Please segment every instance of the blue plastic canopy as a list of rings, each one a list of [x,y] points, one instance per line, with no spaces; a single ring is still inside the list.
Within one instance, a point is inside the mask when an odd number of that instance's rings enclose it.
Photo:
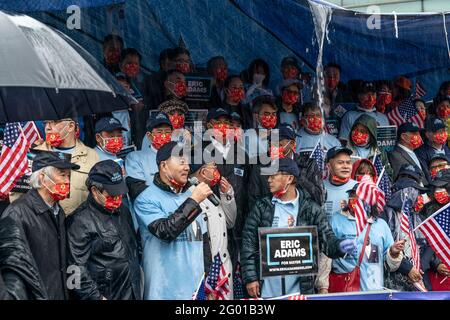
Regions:
[[[77,5],[81,8],[92,7],[106,6],[107,5],[116,4],[125,2],[125,0],[30,0],[0,0],[0,8],[4,10],[19,12],[47,11],[60,10],[66,10],[69,6],[73,5]]]

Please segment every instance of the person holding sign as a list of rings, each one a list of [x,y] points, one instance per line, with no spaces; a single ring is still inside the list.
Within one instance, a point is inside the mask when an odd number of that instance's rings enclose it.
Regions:
[[[307,103],[303,105],[302,116],[300,122],[301,128],[298,132],[296,140],[297,150],[297,154],[306,151],[311,151],[315,148],[319,141],[325,153],[330,148],[341,146],[340,141],[336,137],[324,131],[324,126],[325,122],[323,116],[322,111],[319,105],[315,103]]]
[[[307,225],[317,226],[319,238],[319,248],[331,258],[343,257],[345,253],[351,253],[355,248],[352,240],[339,240],[334,234],[323,210],[319,205],[311,199],[309,195],[296,186],[296,182],[299,177],[299,170],[295,161],[288,158],[281,158],[278,163],[278,171],[269,177],[269,187],[272,195],[259,199],[255,204],[249,214],[243,232],[243,243],[241,251],[241,265],[243,278],[248,294],[252,297],[270,297],[299,292],[303,294],[314,294],[314,279],[310,276],[298,276],[272,277],[263,280],[260,275],[260,261],[258,227],[283,227]]]
[[[360,266],[360,291],[382,290],[384,286],[384,281],[383,272],[385,262],[389,267],[390,272],[398,269],[403,257],[402,251],[404,248],[404,239],[394,242],[391,232],[386,222],[378,217],[378,212],[376,206],[372,206],[370,212],[366,213],[369,217],[364,228],[358,236],[357,231],[355,216],[359,199],[356,194],[357,184],[352,189],[348,190],[349,196],[348,201],[343,201],[343,208],[333,214],[331,221],[332,228],[337,237],[355,241],[357,249],[342,258],[333,259],[332,269],[329,280],[329,292],[339,292],[343,282],[339,275],[352,272],[356,266]]]
[[[374,84],[370,82],[363,82],[360,87],[358,93],[358,100],[359,104],[356,111],[348,111],[342,119],[340,128],[339,139],[342,141],[348,141],[350,135],[351,129],[354,123],[362,114],[366,114],[372,117],[376,120],[377,126],[389,126],[389,121],[386,115],[377,111],[376,108],[376,89]]]
[[[431,182],[431,177],[429,173],[429,169],[428,164],[433,156],[438,155],[442,155],[450,158],[450,150],[447,144],[448,137],[447,130],[445,123],[441,119],[434,117],[428,117],[425,122],[425,135],[426,139],[424,145],[414,151],[418,158],[424,171],[426,177],[428,182]]]
[[[399,174],[400,168],[405,164],[409,164],[418,167],[423,173],[424,169],[421,163],[418,158],[414,151],[424,144],[423,143],[420,133],[420,128],[414,123],[407,122],[399,126],[397,133],[397,137],[398,141],[396,146],[394,150],[388,154],[388,158],[390,163],[393,170],[393,180],[395,181]],[[426,186],[427,182],[424,174],[422,174],[422,184]]]

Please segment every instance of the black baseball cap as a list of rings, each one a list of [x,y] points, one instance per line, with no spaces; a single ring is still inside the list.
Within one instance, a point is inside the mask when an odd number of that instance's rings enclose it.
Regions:
[[[58,169],[69,169],[76,170],[80,169],[80,166],[72,163],[67,159],[65,154],[60,152],[43,151],[39,151],[33,159],[32,168],[32,172],[36,171],[49,166],[54,167]]]
[[[446,128],[446,124],[440,119],[435,117],[428,117],[425,122],[425,129],[426,131],[435,132],[441,129]]]
[[[375,84],[373,82],[369,82],[365,81],[363,83],[362,81],[359,92],[362,93],[366,93],[371,92],[375,93],[377,92]]]
[[[172,156],[172,152],[176,151],[178,156],[183,156],[183,145],[176,141],[170,141],[161,147],[158,151],[156,155],[156,162],[158,166],[159,166],[161,162],[166,160],[170,158]]]
[[[295,67],[300,71],[300,69],[297,58],[293,56],[286,56],[288,57],[284,57],[281,62],[281,68],[291,65]]]
[[[90,185],[90,182],[94,181],[102,184],[104,189],[106,190],[109,195],[114,196],[123,195],[128,193],[128,188],[125,182],[121,166],[113,160],[105,160],[97,163],[92,167],[88,175],[86,183],[89,189]]]
[[[326,156],[326,160],[327,162],[341,153],[347,153],[349,156],[353,154],[352,150],[349,149],[349,148],[338,146],[337,146],[328,150]]]
[[[151,131],[155,128],[164,124],[170,126],[171,129],[174,129],[173,128],[172,124],[169,118],[165,113],[161,112],[155,116],[155,117],[148,120],[147,123],[146,127],[147,131]]]
[[[117,118],[111,117],[103,117],[96,122],[95,127],[95,133],[99,133],[104,131],[109,132],[113,131],[118,129],[122,131],[128,131],[127,129],[123,127],[121,123]]]
[[[289,124],[281,123],[279,127],[279,140],[287,139],[290,140],[295,140],[296,136],[296,134],[293,128]]]
[[[222,116],[225,116],[231,119],[231,117],[229,113],[226,109],[222,108],[215,108],[209,110],[207,116],[207,122],[217,119]]]
[[[398,127],[397,133],[398,137],[403,133],[412,132],[418,132],[422,130],[417,126],[418,125],[412,122],[407,122],[402,124]]]
[[[297,164],[293,159],[287,158],[282,158],[277,160],[279,161],[278,168],[278,172],[286,172],[298,178],[300,174],[299,169]]]
[[[429,167],[433,161],[439,159],[443,160],[450,164],[450,158],[444,154],[436,153],[438,154],[433,155],[429,161],[428,164]]]
[[[403,175],[407,175],[412,177],[418,181],[420,181],[422,178],[422,172],[417,166],[410,164],[403,164],[400,168],[398,174],[398,176]]]

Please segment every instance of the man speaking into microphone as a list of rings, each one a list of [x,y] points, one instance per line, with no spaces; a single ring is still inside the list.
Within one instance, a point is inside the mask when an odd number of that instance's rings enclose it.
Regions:
[[[156,160],[159,171],[155,174],[153,183],[148,187],[136,198],[134,206],[139,226],[143,246],[144,298],[154,300],[174,300],[191,299],[192,295],[201,279],[204,271],[203,246],[203,235],[206,231],[206,225],[200,204],[209,196],[213,194],[212,190],[206,183],[202,182],[190,190],[188,182],[189,167],[188,158],[184,156],[182,147],[175,142],[168,142],[157,151]]]
[[[202,163],[190,165],[191,176],[188,181],[193,185],[188,189],[193,192],[199,183],[206,183],[211,188],[220,193],[220,199],[214,194],[210,195],[207,199],[199,204],[204,214],[203,217],[207,227],[207,234],[205,238],[208,240],[204,245],[205,259],[205,270],[209,270],[209,267],[215,256],[219,253],[228,278],[230,291],[225,294],[227,299],[233,299],[233,275],[232,273],[233,269],[230,254],[228,248],[228,229],[232,229],[235,223],[237,211],[233,188],[229,182],[220,173],[214,162],[204,163],[204,157]],[[214,295],[210,295],[209,299],[215,299]]]

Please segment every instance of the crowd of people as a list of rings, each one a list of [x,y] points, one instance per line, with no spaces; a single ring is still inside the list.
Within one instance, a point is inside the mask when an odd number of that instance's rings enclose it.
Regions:
[[[450,267],[440,260],[420,231],[413,232],[420,256],[420,264],[414,262],[411,237],[400,228],[402,215],[408,204],[412,229],[450,201],[450,150],[447,143],[450,126],[450,81],[443,82],[432,102],[427,102],[415,97],[411,80],[404,76],[376,81],[351,80],[344,84],[341,80],[342,69],[335,61],[324,65],[322,85],[315,75],[302,71],[296,57],[284,57],[278,70],[270,70],[264,59],[256,59],[242,72],[230,75],[227,60],[219,55],[210,59],[204,71],[212,78],[213,84],[201,137],[185,124],[196,107],[189,100],[186,76],[196,71],[188,49],[179,47],[162,50],[159,59],[160,71],[143,76],[140,65],[142,56],[135,48],[126,48],[120,36],[107,35],[103,44],[104,65],[136,100],[128,109],[81,117],[42,121],[44,140],[34,143],[29,192],[2,194],[0,221],[0,299],[79,299],[102,300],[131,299],[191,299],[216,258],[220,257],[230,289],[220,295],[209,291],[208,299],[268,298],[290,294],[324,294],[342,291],[342,276],[360,267],[359,291],[391,289],[405,291],[450,289]],[[295,226],[317,226],[319,243],[318,275],[292,275],[263,278],[260,273],[260,249],[258,229],[262,227],[285,228]],[[380,175],[374,163],[378,157],[393,188],[383,210],[375,205],[367,207],[367,224],[358,235],[355,216],[358,198],[357,188],[368,175],[376,183]],[[389,153],[378,144],[377,127],[397,125],[397,144]],[[410,102],[420,121],[394,121],[387,115]],[[270,88],[271,72],[279,72],[282,80],[276,87]],[[310,154],[318,148],[323,152],[324,167]],[[244,295],[234,292],[235,282],[242,282]]]

